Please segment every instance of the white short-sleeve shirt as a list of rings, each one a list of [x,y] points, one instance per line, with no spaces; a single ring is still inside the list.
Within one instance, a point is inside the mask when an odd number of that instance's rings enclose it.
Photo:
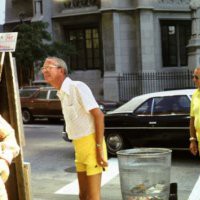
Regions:
[[[70,139],[78,139],[82,137],[86,136],[92,133],[95,133],[95,126],[93,117],[89,110],[91,110],[99,107],[89,87],[84,83],[80,81],[72,81],[68,76],[64,81],[60,89],[57,94],[61,101],[61,104],[64,117],[66,124],[66,130]]]

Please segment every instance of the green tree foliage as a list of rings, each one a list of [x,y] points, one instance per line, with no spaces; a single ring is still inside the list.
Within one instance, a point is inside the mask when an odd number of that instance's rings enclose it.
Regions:
[[[77,53],[74,46],[70,45],[71,44],[64,43],[57,41],[55,42],[54,42],[50,45],[48,47],[48,55],[51,56],[55,56],[63,59],[67,63],[69,63],[69,59],[70,55],[72,55],[77,54]],[[70,72],[70,69],[68,65],[69,70]]]
[[[34,74],[33,73],[34,69],[33,71],[34,62],[37,61],[41,61],[41,64],[47,56],[56,56],[62,58],[67,62],[67,60],[70,55],[75,53],[74,49],[71,45],[62,43],[58,41],[54,42],[52,42],[52,40],[51,36],[46,29],[47,29],[49,23],[40,21],[37,22],[33,22],[28,24],[26,23],[19,24],[14,30],[18,32],[18,36],[16,50],[14,53],[14,57],[16,58],[16,62],[18,70],[20,85],[27,84],[28,84],[29,80],[33,78]]]
[[[33,22],[35,23],[27,24],[23,23],[17,26],[16,31],[17,29],[18,35],[16,50],[14,54],[16,58],[17,66],[30,67],[32,67],[34,61],[39,60],[41,60],[48,55],[47,48],[48,44],[46,43],[45,45],[45,42],[51,41],[51,37],[49,33],[45,30],[48,26],[48,24],[43,22]]]

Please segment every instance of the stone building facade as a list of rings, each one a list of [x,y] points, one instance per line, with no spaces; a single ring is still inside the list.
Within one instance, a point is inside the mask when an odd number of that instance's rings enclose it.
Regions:
[[[43,20],[49,23],[48,31],[52,34],[54,40],[69,42],[75,45],[78,51],[77,55],[71,58],[68,64],[72,69],[71,77],[86,82],[92,89],[96,97],[111,100],[118,100],[119,96],[119,91],[117,77],[121,74],[126,73],[147,72],[182,71],[194,68],[194,63],[188,66],[188,48],[193,51],[188,45],[191,38],[193,14],[193,10],[190,4],[190,0],[62,0],[6,0],[6,18],[5,31],[19,22],[21,17],[26,21],[32,21]]]

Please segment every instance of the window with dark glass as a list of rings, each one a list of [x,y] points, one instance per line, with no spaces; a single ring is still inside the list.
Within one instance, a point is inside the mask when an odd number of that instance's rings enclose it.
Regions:
[[[47,97],[47,95],[48,91],[40,91],[36,97],[38,99],[46,99]]]
[[[153,98],[151,98],[146,101],[135,110],[134,114],[139,115],[151,115],[152,106],[152,102]]]
[[[100,43],[99,30],[96,28],[86,28],[82,29],[76,29],[66,30],[67,39],[76,49],[77,54],[70,56],[70,66],[72,70],[84,70],[101,69],[101,60]]]
[[[190,102],[187,96],[186,95],[182,96],[176,95],[178,96],[174,96],[158,97],[154,98],[153,115],[176,115],[189,114]]]
[[[163,66],[166,67],[176,67],[187,66],[187,50],[186,46],[188,45],[189,40],[191,36],[191,21],[187,20],[183,20],[185,21],[161,21],[161,32],[162,50],[162,54]]]
[[[50,94],[49,99],[54,100],[58,100],[57,91],[50,91]]]
[[[37,90],[38,89],[21,89],[20,92],[20,97],[27,97],[27,98],[33,95]]]

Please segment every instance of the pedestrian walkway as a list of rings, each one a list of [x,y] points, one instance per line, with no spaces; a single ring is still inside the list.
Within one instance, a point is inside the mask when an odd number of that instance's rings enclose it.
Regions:
[[[101,187],[102,185],[102,187],[107,183],[109,182],[115,177],[119,174],[118,164],[117,159],[113,158],[111,159],[109,159],[108,164],[109,162],[109,167],[107,171],[103,172],[102,179]],[[78,185],[78,181],[77,179],[75,180],[69,184],[63,187],[57,191],[56,190],[55,194],[59,194],[74,195],[78,195],[79,191]]]
[[[109,164],[109,167],[107,171],[103,172],[102,179],[102,183],[101,188],[102,186],[101,192],[102,200],[122,200],[121,193],[119,175],[118,162],[116,158],[112,158],[108,160]],[[38,188],[44,189],[45,190],[41,191],[34,192],[33,200],[65,200],[63,199],[72,200],[78,200],[78,183],[77,179],[72,179],[73,180],[66,185],[64,185],[57,190],[51,193],[48,192],[57,187],[52,185],[52,183],[48,182],[47,184],[48,180],[43,180],[43,186],[39,187]],[[65,175],[67,180],[71,179],[70,177],[73,173],[69,173]],[[46,185],[48,185],[48,187],[43,187]],[[58,179],[57,182],[58,184]]]
[[[118,167],[118,163],[116,158],[111,158],[109,161],[109,170],[103,173],[102,182],[102,190],[101,188],[102,196],[102,200],[122,200],[121,190],[120,185],[119,171]],[[73,179],[71,182],[66,185],[64,185],[59,189],[55,191],[52,191],[52,193],[45,193],[45,191],[41,192],[42,193],[35,194],[33,200],[65,200],[63,199],[72,200],[78,200],[78,184],[77,179]],[[181,200],[188,200],[188,197],[191,192],[191,188],[186,187],[186,183],[192,186],[194,179],[188,180],[188,178],[183,176],[183,171],[185,171],[185,169],[181,170],[177,170],[177,166],[172,166],[171,173],[171,182],[177,182],[178,184],[178,199]],[[45,189],[49,192],[49,187]],[[66,177],[70,176],[69,173]],[[198,176],[197,176],[195,182],[198,178]],[[186,181],[181,181],[184,179]]]

